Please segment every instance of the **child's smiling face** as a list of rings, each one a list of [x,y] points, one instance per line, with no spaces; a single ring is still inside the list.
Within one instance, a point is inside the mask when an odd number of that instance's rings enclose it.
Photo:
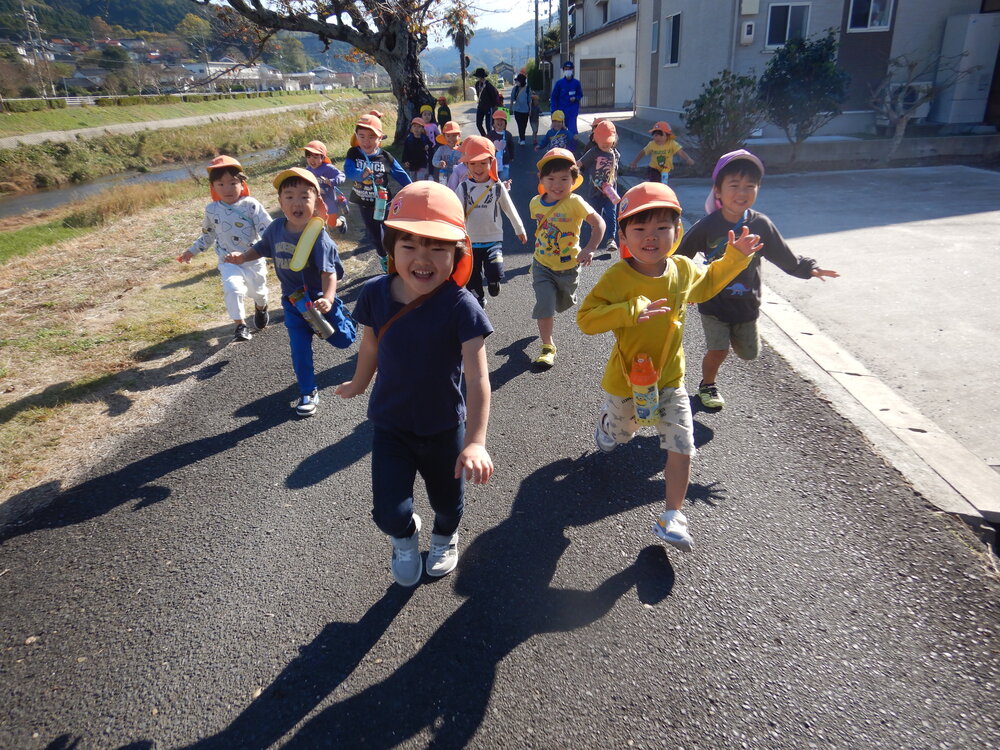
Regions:
[[[623,238],[632,256],[629,260],[630,265],[641,273],[652,276],[660,276],[665,269],[665,259],[670,253],[675,241],[677,232],[677,215],[668,210],[652,210],[637,214],[628,222],[623,231]]]
[[[662,131],[655,131],[652,135],[654,142],[658,145],[662,145],[666,143],[668,137],[667,134]]]
[[[493,127],[495,132],[499,133],[505,131],[507,127],[507,122],[506,118],[498,117],[493,119]]]
[[[450,147],[454,149],[457,145],[459,141],[460,135],[457,133],[448,133],[444,135],[446,144]]]
[[[477,182],[483,182],[490,178],[490,169],[494,159],[488,158],[467,163],[468,173],[471,178]]]
[[[393,252],[395,270],[410,296],[414,297],[434,290],[450,277],[454,269],[456,253],[456,242],[403,233],[397,239]]]
[[[355,135],[360,148],[367,154],[372,154],[378,146],[379,139],[375,132],[367,128],[356,128]]]
[[[723,178],[720,185],[714,188],[717,197],[722,206],[724,218],[733,222],[738,221],[745,211],[754,205],[759,187],[759,181],[746,175],[732,174]]]
[[[544,197],[549,203],[561,200],[566,197],[572,192],[574,179],[569,168],[552,171],[545,175],[540,177],[540,181],[545,191]]]
[[[315,169],[319,167],[323,162],[322,156],[318,154],[311,152],[305,152],[306,156],[306,161],[309,167]]]
[[[297,233],[302,231],[310,219],[314,216],[318,203],[318,194],[314,186],[302,180],[297,184],[291,185],[283,184],[279,193],[279,203],[287,222],[287,229],[292,233]]]
[[[211,185],[222,202],[229,204],[233,204],[240,198],[243,184],[241,180],[235,176],[230,174],[223,174],[221,177],[212,181]]]

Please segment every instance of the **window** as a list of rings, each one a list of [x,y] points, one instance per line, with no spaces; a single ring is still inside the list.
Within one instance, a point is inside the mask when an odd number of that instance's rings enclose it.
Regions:
[[[892,6],[891,0],[852,0],[847,28],[851,31],[885,30],[889,29]]]
[[[664,24],[665,29],[664,60],[664,65],[677,65],[679,60],[680,13],[666,17]]]
[[[659,26],[659,22],[654,20],[651,25],[652,34],[651,41],[651,54],[654,54],[658,52]]]
[[[807,34],[809,9],[809,4],[773,4],[769,8],[766,46],[771,47],[781,46],[791,39],[800,38],[805,38]]]

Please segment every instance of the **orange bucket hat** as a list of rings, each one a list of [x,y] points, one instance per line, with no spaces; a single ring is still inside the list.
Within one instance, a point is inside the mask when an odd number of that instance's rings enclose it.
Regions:
[[[553,148],[546,152],[543,156],[536,164],[538,170],[541,171],[545,164],[557,159],[567,161],[574,165],[576,164],[576,159],[572,152],[567,149],[561,148]],[[583,183],[584,179],[582,174],[578,174],[570,191],[576,191]],[[538,188],[539,195],[543,195],[546,192],[543,186],[539,183]]]
[[[489,139],[482,136],[470,136],[463,141],[461,150],[462,154],[460,161],[467,164],[473,162],[482,161],[488,159],[493,159],[490,169],[490,177],[495,181],[499,182],[496,161],[496,152],[494,143]]]
[[[313,153],[322,157],[323,163],[332,163],[328,157],[328,153],[326,145],[322,141],[314,140],[306,144],[303,148],[304,152]]]
[[[595,126],[593,130],[593,135],[594,141],[601,149],[607,151],[618,141],[616,126],[609,120],[601,120]]]
[[[670,187],[662,183],[642,182],[626,192],[618,206],[618,221],[620,226],[622,220],[641,212],[661,208],[672,209],[680,216],[682,209],[675,193]],[[679,245],[683,234],[682,225],[678,232],[673,245],[668,255],[673,254]],[[632,256],[623,240],[620,246],[620,252],[622,259]]]
[[[453,134],[461,136],[461,129],[457,122],[453,121],[448,121],[441,127],[441,133],[437,134],[436,141],[440,144],[447,145],[446,135]]]
[[[465,228],[465,214],[462,204],[455,192],[443,185],[427,180],[421,180],[405,186],[392,199],[384,223],[387,227],[422,237],[455,242],[465,241],[465,250],[456,263],[450,278],[461,288],[468,282],[472,271],[471,243]]]
[[[667,135],[673,135],[672,129],[669,123],[665,121],[657,121],[654,125],[648,132],[651,133],[658,130],[663,132]]]
[[[370,114],[361,115],[356,123],[355,128],[364,128],[373,131],[378,138],[384,138],[385,135],[382,129],[382,125],[380,117],[369,113]]]
[[[309,170],[299,167],[293,167],[279,172],[274,178],[272,182],[275,189],[280,189],[281,182],[290,177],[298,177],[305,180],[315,187],[318,193],[320,193],[320,186],[316,177]]]
[[[213,201],[217,201],[222,200],[211,185],[211,176],[213,170],[227,167],[236,167],[242,174],[243,170],[242,165],[234,158],[227,155],[219,155],[213,159],[206,168],[209,178],[210,195]],[[251,195],[247,181],[243,178],[240,197],[245,197]]]
[[[416,124],[422,126],[427,124],[425,120],[421,117],[418,116],[411,119],[411,125]]]
[[[492,115],[492,119],[502,119],[506,122],[509,119],[507,110],[504,108],[497,108]]]

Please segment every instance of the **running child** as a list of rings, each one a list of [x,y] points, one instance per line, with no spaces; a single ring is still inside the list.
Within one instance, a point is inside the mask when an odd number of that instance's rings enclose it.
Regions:
[[[383,273],[386,269],[386,253],[382,242],[385,213],[391,194],[389,187],[390,176],[403,187],[412,181],[407,173],[391,154],[381,149],[379,144],[385,137],[380,118],[372,114],[365,114],[358,119],[353,137],[358,142],[348,150],[344,164],[347,177],[353,181],[349,201],[358,205],[360,215],[377,253]]]
[[[706,216],[694,224],[682,241],[678,254],[691,258],[700,252],[711,269],[723,249],[728,230],[739,232],[742,227],[761,237],[765,247],[740,274],[714,298],[698,304],[707,347],[702,362],[702,373],[698,395],[704,407],[718,409],[724,406],[725,401],[716,383],[719,371],[731,347],[742,360],[753,360],[759,356],[760,340],[757,322],[759,316],[762,284],[762,257],[768,260],[790,275],[803,279],[818,278],[822,281],[840,276],[836,271],[820,268],[815,260],[794,254],[778,230],[767,216],[752,209],[757,197],[764,170],[761,160],[747,150],[741,149],[722,155],[713,169],[713,186],[705,205]]]
[[[322,141],[315,140],[310,142],[304,147],[306,167],[317,179],[321,187],[323,201],[326,211],[326,225],[332,228],[336,227],[341,234],[347,233],[347,222],[346,215],[349,210],[346,198],[337,186],[342,185],[345,180],[345,175],[334,167],[329,157],[326,145]]]
[[[253,338],[244,320],[244,300],[248,295],[255,303],[254,324],[258,331],[263,330],[269,322],[267,276],[266,263],[262,260],[244,265],[227,262],[226,255],[248,250],[259,238],[271,222],[270,216],[260,202],[249,196],[247,177],[240,163],[234,158],[222,155],[215,158],[206,168],[213,202],[206,206],[201,236],[177,258],[178,262],[189,263],[194,256],[215,244],[226,309],[235,325],[233,341],[244,342]]]
[[[486,303],[483,285],[484,276],[490,297],[499,296],[504,275],[503,258],[503,227],[501,212],[505,213],[522,245],[527,242],[525,229],[511,199],[507,188],[497,174],[497,163],[493,142],[488,138],[472,135],[463,142],[462,159],[469,174],[455,189],[463,208],[468,233],[471,240],[473,262],[470,280],[466,286],[484,308]]]
[[[450,109],[447,98],[442,96],[437,99],[438,106],[436,119],[439,126],[443,130],[446,123],[452,120]]]
[[[441,132],[438,124],[434,122],[434,114],[433,107],[428,104],[421,105],[419,116],[423,121],[425,134],[433,145]]]
[[[575,142],[570,132],[565,125],[565,114],[560,110],[556,110],[551,113],[551,127],[543,137],[540,143],[536,143],[535,150],[545,151],[557,148],[564,149],[574,152]]]
[[[427,179],[429,175],[430,160],[433,149],[432,141],[428,137],[425,131],[425,123],[423,117],[415,117],[411,122],[410,131],[404,140],[402,154],[403,165],[413,181]]]
[[[314,370],[312,344],[314,330],[302,312],[312,307],[320,312],[334,331],[325,341],[338,348],[348,348],[355,339],[355,325],[347,315],[342,302],[336,295],[338,280],[343,277],[344,271],[334,242],[325,231],[320,230],[303,268],[298,271],[292,271],[292,261],[298,243],[311,217],[322,215],[320,186],[315,176],[306,169],[296,167],[282,171],[273,180],[284,216],[273,221],[251,250],[241,253],[232,253],[225,258],[227,262],[240,264],[268,257],[272,258],[281,287],[285,326],[288,332],[292,363],[301,396],[294,407],[299,416],[310,416],[315,412],[319,399]]]
[[[541,344],[541,353],[533,362],[546,370],[554,365],[557,350],[553,337],[555,313],[567,310],[576,303],[580,266],[590,266],[594,252],[600,244],[606,229],[604,220],[587,202],[573,193],[583,182],[573,155],[569,150],[556,148],[549,151],[537,163],[540,195],[532,198],[529,211],[536,224],[534,253],[531,265],[532,283],[535,299],[532,316],[537,322]],[[580,249],[580,231],[585,220],[591,228],[590,241]]]
[[[689,398],[684,387],[684,357],[682,339],[686,302],[707,300],[751,262],[749,256],[760,249],[760,239],[744,227],[738,237],[730,229],[723,258],[706,268],[674,254],[682,232],[680,221],[681,207],[672,189],[659,183],[644,182],[629,190],[618,204],[622,259],[607,269],[580,307],[576,321],[585,334],[614,333],[615,342],[601,381],[606,396],[594,433],[597,449],[610,453],[617,445],[629,441],[638,428],[630,374],[637,357],[651,358],[659,404],[647,416],[660,435],[660,444],[667,452],[665,470],[665,508],[652,528],[657,537],[682,550],[690,551],[694,545],[682,507],[689,481],[691,458],[696,454]]]
[[[493,331],[485,312],[464,288],[472,268],[462,207],[454,193],[439,183],[422,181],[403,188],[392,201],[386,223],[385,243],[391,259],[390,274],[370,280],[362,289],[353,315],[364,326],[354,378],[336,388],[342,399],[361,395],[375,376],[375,384],[368,402],[368,416],[374,424],[371,462],[374,523],[392,542],[391,572],[398,585],[410,587],[419,583],[424,569],[431,578],[446,575],[456,567],[458,559],[458,529],[464,512],[464,481],[486,484],[494,470],[485,445],[490,406],[490,386],[484,338]],[[425,566],[418,551],[421,518],[413,510],[413,487],[418,472],[423,479],[435,517]]]
[[[695,162],[683,151],[683,147],[678,143],[668,122],[658,121],[649,131],[653,138],[636,156],[630,164],[630,168],[635,168],[643,155],[648,155],[650,159],[645,175],[645,181],[668,183],[669,175],[673,168],[673,158],[676,154],[690,167]]]
[[[438,145],[432,157],[432,162],[437,171],[438,181],[443,184],[448,184],[456,165],[462,156],[459,149],[461,135],[459,125],[453,121],[448,121],[442,127],[442,132],[437,138]]]
[[[617,185],[621,156],[617,148],[618,138],[615,125],[610,120],[599,120],[594,126],[590,137],[594,145],[582,156],[578,163],[579,168],[585,174],[590,188],[588,199],[593,208],[599,213],[606,224],[608,241],[607,246],[610,251],[617,252],[618,233],[616,215],[618,199]]]
[[[508,120],[508,113],[504,108],[499,108],[492,114],[492,129],[487,133],[487,138],[493,142],[496,151],[497,171],[501,180],[508,180],[510,176],[510,168],[515,156],[513,135],[507,130]]]

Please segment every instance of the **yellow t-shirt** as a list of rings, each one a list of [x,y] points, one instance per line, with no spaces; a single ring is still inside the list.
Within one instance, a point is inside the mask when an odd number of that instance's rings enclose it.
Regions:
[[[747,266],[752,258],[727,245],[724,256],[706,267],[682,256],[670,256],[662,277],[645,276],[631,267],[626,260],[621,260],[607,269],[578,309],[576,322],[583,333],[591,335],[612,331],[616,340],[602,380],[602,387],[608,393],[625,399],[633,394],[628,374],[636,353],[645,352],[651,356],[659,373],[658,388],[677,388],[684,380],[684,356],[682,338],[687,302],[703,302],[714,296]],[[637,319],[652,300],[667,298],[672,312],[638,323]]]
[[[587,202],[574,193],[553,205],[545,205],[540,196],[536,196],[531,200],[529,210],[531,218],[536,222],[534,259],[546,267],[557,271],[570,269],[576,267],[576,259],[580,251],[579,237],[582,224],[586,216],[596,212]]]
[[[649,166],[660,171],[662,173],[671,171],[673,167],[673,157],[678,151],[682,150],[682,146],[677,142],[675,138],[669,138],[662,146],[651,140],[644,148],[642,153],[650,156]]]

